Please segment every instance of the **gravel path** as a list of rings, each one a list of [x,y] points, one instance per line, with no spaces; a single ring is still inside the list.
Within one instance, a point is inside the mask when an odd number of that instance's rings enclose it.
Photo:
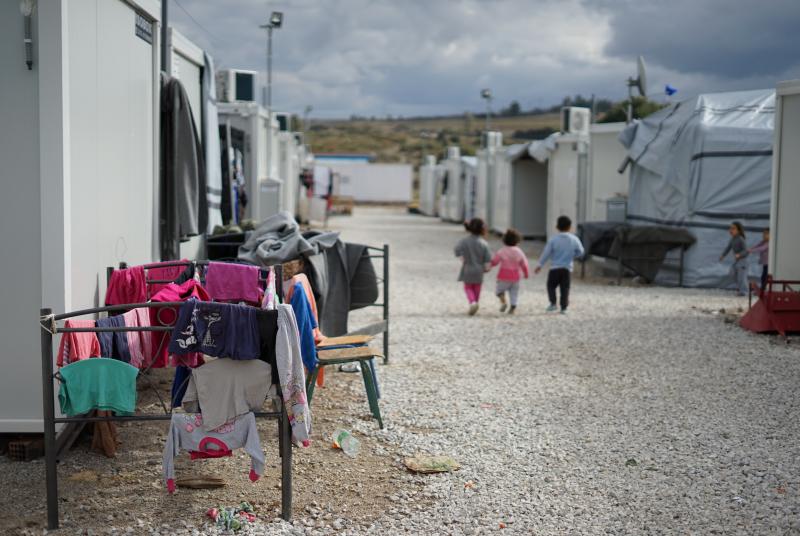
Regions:
[[[333,217],[329,227],[342,230],[345,240],[375,244],[386,242],[392,245],[392,331],[391,364],[379,368],[383,392],[381,407],[388,428],[380,432],[367,416],[362,387],[356,375],[333,374],[330,387],[318,392],[320,418],[314,447],[297,455],[295,488],[317,485],[315,495],[303,489],[296,499],[294,524],[265,521],[242,534],[481,534],[502,529],[507,534],[779,534],[800,532],[800,415],[796,394],[800,371],[800,351],[774,338],[749,334],[709,312],[747,305],[727,292],[575,283],[570,315],[545,315],[544,274],[524,282],[520,307],[516,316],[500,315],[493,296],[493,277],[488,278],[479,314],[468,318],[451,247],[464,234],[461,227],[395,210],[359,207],[353,217]],[[461,470],[448,474],[416,477],[402,469],[402,458],[418,454],[449,454],[462,464]],[[323,438],[336,426],[348,426],[362,441],[363,457],[354,462],[332,455]],[[216,533],[192,518],[134,533]],[[375,313],[367,310],[354,313],[353,326]],[[308,475],[316,467],[326,482]],[[341,485],[336,469],[350,475]],[[0,483],[9,464],[0,464]],[[320,459],[330,472],[321,472]]]
[[[451,247],[464,234],[460,227],[427,218],[361,210],[355,219],[333,221],[344,227],[347,240],[382,238],[393,245],[392,366],[382,368],[386,411],[391,414],[386,440],[400,443],[403,453],[453,454],[463,465],[461,472],[429,478],[419,494],[437,501],[423,510],[398,505],[398,513],[381,518],[368,531],[375,534],[401,532],[476,534],[505,525],[506,532],[521,534],[682,534],[783,533],[800,531],[800,437],[797,387],[800,376],[800,351],[773,338],[752,335],[704,311],[747,305],[727,292],[575,284],[570,315],[545,315],[544,274],[525,282],[518,315],[512,317],[498,313],[490,279],[477,317],[468,317],[462,291],[454,281],[457,270]]]

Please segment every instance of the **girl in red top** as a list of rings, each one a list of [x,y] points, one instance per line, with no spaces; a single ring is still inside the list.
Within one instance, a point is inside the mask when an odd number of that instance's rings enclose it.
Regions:
[[[509,314],[513,314],[517,308],[521,276],[529,278],[529,268],[527,259],[524,253],[518,246],[521,241],[521,235],[515,229],[508,229],[502,238],[504,245],[494,256],[491,261],[491,266],[500,265],[497,277],[496,293],[501,303],[500,311],[504,312],[508,309]],[[505,296],[507,292],[509,296],[508,302]]]

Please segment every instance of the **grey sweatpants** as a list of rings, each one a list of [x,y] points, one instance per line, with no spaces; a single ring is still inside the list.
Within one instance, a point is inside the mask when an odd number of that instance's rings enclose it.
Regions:
[[[510,304],[516,307],[518,303],[518,299],[520,287],[519,281],[511,281],[497,280],[496,285],[496,295],[499,297],[508,292]]]
[[[731,276],[736,283],[738,292],[743,295],[748,294],[748,270],[747,257],[735,261],[731,268]]]

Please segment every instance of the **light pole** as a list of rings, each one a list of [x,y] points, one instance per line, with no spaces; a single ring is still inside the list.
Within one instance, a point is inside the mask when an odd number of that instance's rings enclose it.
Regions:
[[[282,26],[283,16],[283,12],[272,11],[268,24],[260,25],[260,28],[267,29],[267,106],[271,115],[272,105],[272,33],[273,29],[278,29]]]
[[[267,116],[268,120],[267,129],[267,170],[268,178],[273,178],[273,122],[272,95],[272,33],[273,29],[278,29],[282,26],[283,16],[282,12],[273,11],[270,16],[268,23],[259,27],[267,30]]]
[[[491,106],[492,94],[491,89],[487,88],[481,90],[480,96],[486,101],[485,126],[486,136],[485,135],[487,147],[488,145],[488,133],[490,130],[490,122]]]

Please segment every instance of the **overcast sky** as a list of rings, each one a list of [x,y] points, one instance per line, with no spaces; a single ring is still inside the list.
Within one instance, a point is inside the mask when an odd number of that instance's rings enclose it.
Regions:
[[[679,89],[679,96],[687,97],[700,92],[772,87],[780,80],[800,77],[800,0],[239,0],[171,0],[172,25],[214,55],[218,67],[266,70],[266,33],[257,26],[265,22],[271,9],[285,12],[284,27],[274,33],[273,98],[276,108],[301,113],[305,105],[313,105],[315,117],[344,117],[356,115],[429,115],[481,110],[480,88],[491,87],[497,109],[516,99],[526,108],[555,104],[565,95],[581,94],[620,99],[626,97],[625,79],[635,73],[635,57],[641,53],[647,61],[649,94],[662,100],[666,82]]]

